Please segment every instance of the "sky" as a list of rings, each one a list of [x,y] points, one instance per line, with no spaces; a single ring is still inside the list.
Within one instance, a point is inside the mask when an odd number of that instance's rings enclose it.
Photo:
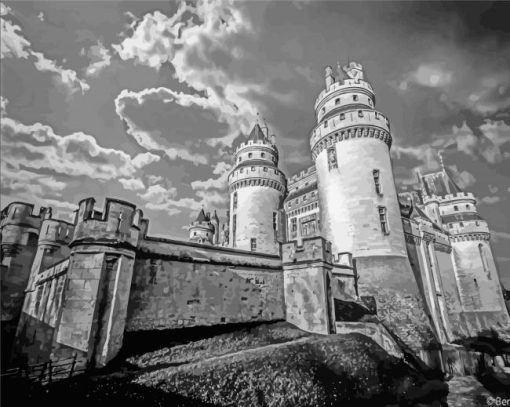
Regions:
[[[384,2],[258,1],[236,2],[219,0],[191,2],[111,1],[8,1],[1,4],[1,206],[20,200],[54,208],[55,217],[69,218],[80,199],[93,196],[100,211],[106,196],[130,201],[139,206],[150,221],[149,234],[186,239],[188,224],[201,208],[218,212],[223,221],[228,201],[226,181],[232,158],[231,145],[249,132],[259,113],[277,138],[281,169],[289,176],[312,164],[308,138],[314,123],[314,101],[324,86],[324,67],[353,60],[361,63],[376,93],[377,109],[390,118],[394,142],[391,151],[396,182],[399,190],[412,190],[417,168],[423,172],[438,169],[438,151],[443,151],[444,161],[462,188],[477,195],[480,214],[490,223],[493,247],[504,284],[510,289],[510,28],[504,17],[510,15],[510,3],[472,2]]]

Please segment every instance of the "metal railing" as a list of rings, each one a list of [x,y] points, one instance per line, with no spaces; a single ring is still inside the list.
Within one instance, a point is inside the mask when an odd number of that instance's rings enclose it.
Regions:
[[[26,380],[39,383],[40,385],[50,384],[55,381],[73,377],[75,375],[82,373],[86,370],[85,366],[77,366],[77,356],[75,353],[71,358],[55,361],[50,360],[45,362],[31,365],[20,366],[15,368],[8,369],[0,375],[2,380]]]

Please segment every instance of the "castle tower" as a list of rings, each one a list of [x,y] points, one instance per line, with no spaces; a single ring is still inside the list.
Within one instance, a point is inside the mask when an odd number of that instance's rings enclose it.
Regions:
[[[228,178],[230,198],[230,215],[229,240],[230,246],[241,249],[274,254],[279,254],[278,230],[279,220],[279,210],[282,206],[284,196],[286,189],[286,177],[278,168],[278,161],[279,157],[274,136],[269,137],[267,130],[263,131],[257,123],[253,128],[247,140],[237,147],[234,156],[234,166]]]
[[[361,64],[352,62],[344,69],[347,79],[335,81],[330,67],[326,68],[326,89],[319,94],[315,104],[317,123],[311,133],[310,143],[317,174],[321,219],[321,230],[324,238],[332,242],[333,257],[339,261],[342,253],[351,252],[356,261],[360,278],[359,285],[361,296],[375,296],[379,315],[389,323],[401,339],[417,348],[426,346],[435,341],[417,284],[408,260],[400,210],[392,169],[390,150],[392,141],[389,120],[375,109],[375,95],[371,86],[364,78],[364,73]]]
[[[206,215],[203,209],[201,209],[196,219],[190,224],[189,231],[190,235],[189,240],[192,242],[203,244],[213,244],[214,238],[216,233],[216,229],[211,220],[209,214]]]
[[[458,288],[464,321],[470,335],[474,336],[484,331],[495,329],[500,332],[507,332],[510,328],[510,318],[507,311],[499,276],[490,242],[490,233],[487,222],[478,214],[475,196],[471,193],[463,192],[454,181],[452,176],[443,166],[441,171],[424,175],[421,178],[425,206],[438,205],[442,225],[450,234],[453,268]]]

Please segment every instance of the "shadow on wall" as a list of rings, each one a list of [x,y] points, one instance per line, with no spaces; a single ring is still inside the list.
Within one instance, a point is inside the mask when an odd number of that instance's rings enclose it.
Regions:
[[[247,331],[262,325],[266,326],[272,324],[265,321],[256,322],[193,327],[185,328],[157,330],[151,330],[131,332],[125,332],[123,346],[117,359],[120,361],[131,356],[139,355],[166,347],[171,347],[217,336],[218,335],[239,331]],[[281,321],[275,321],[272,323],[277,323]]]

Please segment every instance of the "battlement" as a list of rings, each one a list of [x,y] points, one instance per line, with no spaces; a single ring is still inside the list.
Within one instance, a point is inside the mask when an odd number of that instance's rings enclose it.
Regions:
[[[106,198],[103,212],[95,211],[94,206],[95,202],[94,198],[88,198],[80,201],[76,222],[73,244],[80,241],[95,242],[105,242],[126,243],[134,247],[138,245],[140,239],[144,237],[146,233],[148,225],[148,220],[143,218],[143,212],[134,205],[125,201],[110,198]]]
[[[317,237],[303,238],[301,246],[295,241],[282,244],[282,259],[283,265],[304,262],[319,261],[331,264],[333,263],[331,244],[332,243],[319,236]]]
[[[212,230],[215,229],[211,221],[203,222],[195,221],[191,223],[190,228],[190,229],[195,228],[200,228]]]
[[[288,181],[289,182],[289,186],[312,175],[316,173],[316,169],[314,165],[313,165],[305,170],[303,170],[298,174],[296,174],[290,177]]]
[[[357,109],[344,113],[340,113],[329,118],[327,121],[321,122],[312,130],[310,141],[310,145],[312,149],[321,141],[326,138],[332,139],[334,133],[338,133],[338,136],[342,136],[342,140],[346,138],[344,133],[348,133],[352,127],[359,127],[364,128],[368,127],[380,129],[389,134],[390,130],[389,120],[382,114],[376,111],[367,109]]]
[[[35,205],[23,202],[12,202],[1,211],[0,218],[0,229],[8,225],[12,225],[30,228],[39,229],[42,221],[48,213],[52,213],[50,208],[41,207],[38,211],[34,210],[34,206]]]
[[[454,237],[461,235],[472,234],[485,234],[489,235],[490,233],[489,228],[487,222],[480,220],[476,221],[471,221],[457,222],[452,224],[453,227],[449,229],[451,236]]]
[[[43,220],[40,231],[38,245],[69,245],[73,238],[74,234],[75,225],[71,223],[62,220],[52,219],[51,216]]]
[[[275,167],[259,165],[254,165],[252,166],[244,166],[233,170],[229,176],[229,188],[230,192],[244,186],[267,186],[275,188],[283,193],[287,187],[286,178],[282,171]]]
[[[444,204],[449,203],[455,201],[469,201],[476,204],[476,198],[472,193],[468,192],[458,192],[460,193],[446,195],[443,197],[435,197],[435,198],[440,204]],[[427,197],[424,197],[424,202],[426,201]]]
[[[357,81],[350,79],[346,79],[346,80],[334,82],[328,89],[324,89],[319,95],[316,100],[314,107],[317,110],[322,101],[334,93],[342,93],[342,91],[349,92],[359,92],[364,93],[370,96],[374,97],[374,91],[372,87],[368,82],[361,80]]]
[[[273,141],[269,140],[249,140],[245,142],[242,142],[236,149],[234,154],[237,155],[243,150],[246,149],[260,147],[264,147],[270,149],[278,158],[278,150],[275,143]]]

